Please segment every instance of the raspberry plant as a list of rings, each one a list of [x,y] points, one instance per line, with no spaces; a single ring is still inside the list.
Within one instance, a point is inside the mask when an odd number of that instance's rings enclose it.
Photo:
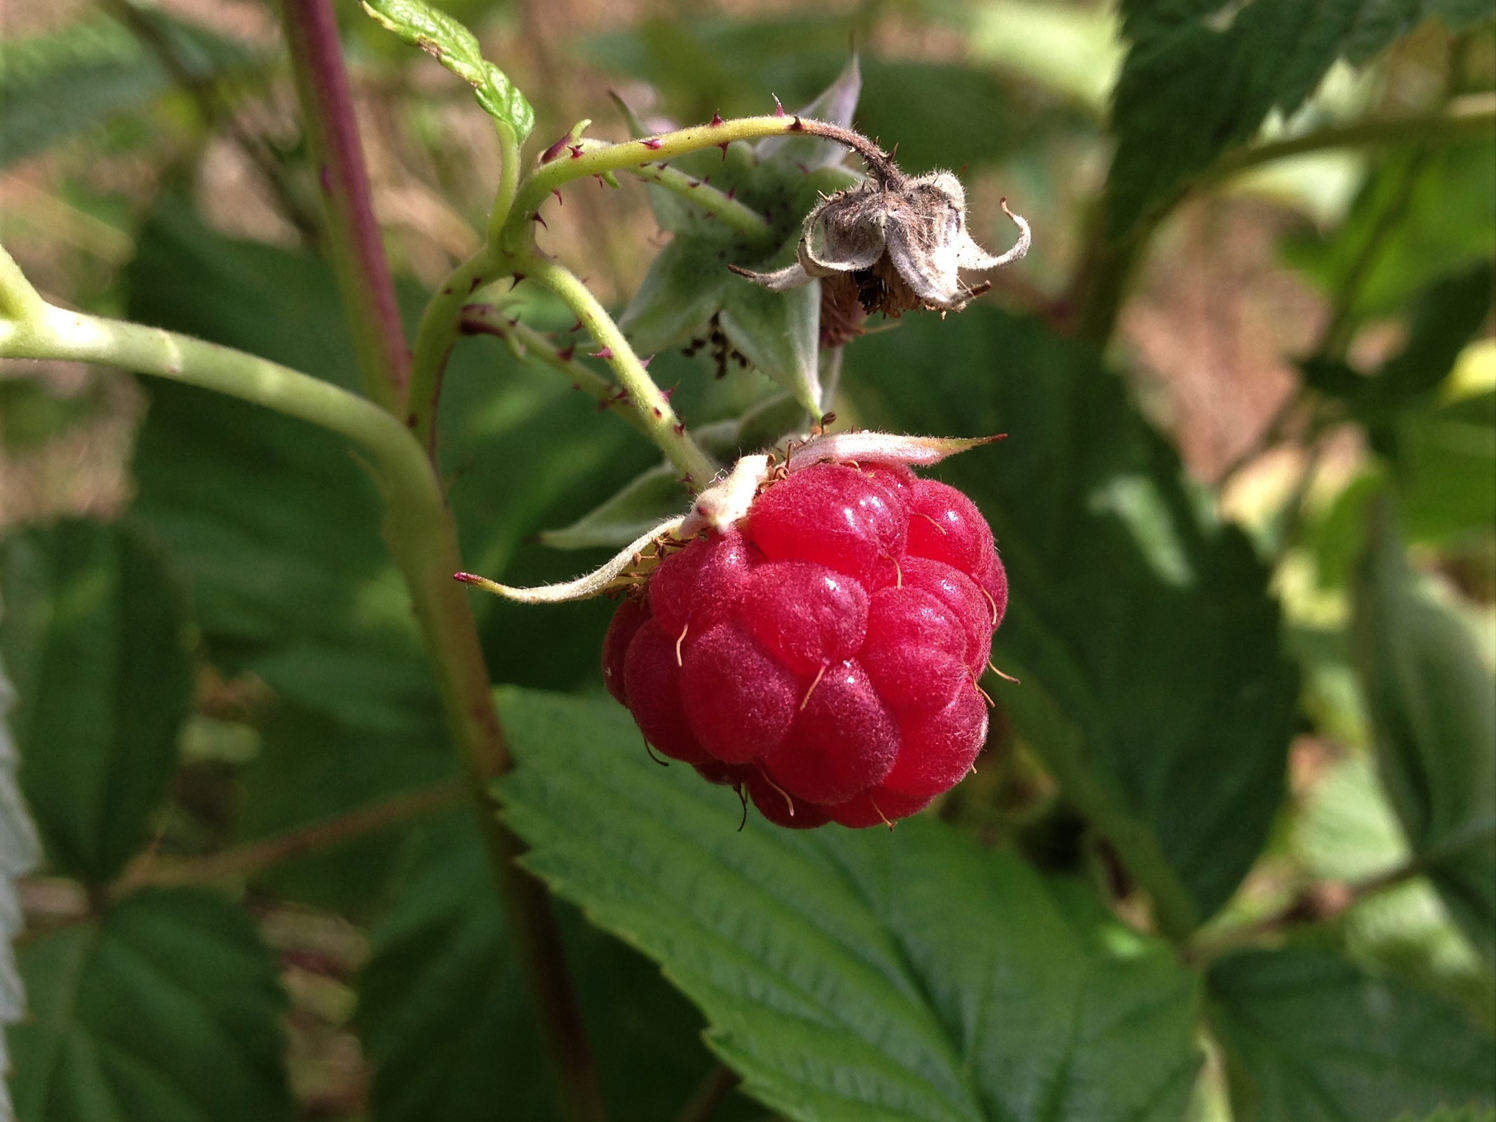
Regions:
[[[17,947],[0,965],[7,1117],[52,1120],[543,1119],[1375,1120],[1491,1119],[1496,1078],[1496,692],[1476,628],[1493,601],[1491,314],[1496,71],[1488,3],[1264,0],[1232,5],[1123,0],[1112,25],[1084,5],[858,13],[859,40],[882,45],[921,20],[953,20],[1010,75],[1000,84],[976,64],[845,57],[846,19],[652,21],[591,46],[595,56],[660,86],[684,128],[625,88],[613,126],[564,118],[571,71],[508,45],[490,53],[456,16],[417,0],[370,0],[340,24],[328,0],[282,0],[282,49],[250,48],[134,3],[4,50],[0,161],[34,157],[66,129],[113,116],[108,151],[142,143],[147,118],[177,138],[163,187],[131,217],[121,273],[61,295],[51,208],[40,240],[7,221],[0,261],[0,436],[75,410],[29,380],[35,359],[144,374],[127,514],[5,526],[0,562],[0,922]],[[1325,165],[1273,181],[1320,222],[1282,236],[1282,254],[1323,293],[1314,342],[1292,348],[1293,389],[1209,472],[1137,393],[1156,276],[1202,208],[1248,229],[1254,212],[1226,192],[1326,153],[1356,157],[1360,188],[1328,211]],[[294,249],[228,238],[182,195],[213,135],[241,150]],[[479,231],[466,229],[446,113],[465,82],[494,138]],[[418,139],[404,195],[365,151],[390,117]],[[395,200],[416,198],[449,234],[439,250],[398,230]],[[298,106],[299,140],[253,123],[282,81]],[[626,200],[638,181],[664,239],[632,238]],[[101,219],[58,226],[99,244]],[[411,69],[416,47],[452,73]]]

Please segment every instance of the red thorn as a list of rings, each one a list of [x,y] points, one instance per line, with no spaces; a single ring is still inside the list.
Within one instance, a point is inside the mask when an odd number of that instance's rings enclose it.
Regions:
[[[531,220],[539,223],[548,230],[548,225],[538,211],[531,215]]]
[[[725,163],[728,153],[729,145],[728,141],[718,145],[722,152],[721,162]]]
[[[710,122],[710,127],[720,127],[724,122],[719,112],[714,112],[714,115]]]
[[[526,278],[526,274],[519,272],[515,272],[513,275],[513,282],[511,287],[511,291]]]
[[[563,361],[570,361],[575,353],[575,344],[571,344],[557,352],[557,357]]]
[[[614,358],[614,353],[610,347],[604,346],[594,354],[594,357],[605,360],[610,360]]]
[[[651,150],[656,150],[662,147],[662,141],[657,138],[646,138],[642,140],[643,146]]]
[[[653,414],[658,418],[662,418],[663,414],[661,410],[657,407],[652,409]]]
[[[563,148],[567,146],[569,135],[565,135],[545,150],[540,159],[541,164],[549,162],[557,157]]]
[[[678,436],[683,436],[685,431],[685,426],[683,422],[677,422],[673,427],[673,432]]]
[[[703,181],[701,180],[692,180],[687,183],[687,189],[693,189],[702,185]]]
[[[781,102],[777,95],[772,95],[774,100],[776,108],[774,116],[779,117],[785,116],[785,111]]]
[[[736,188],[732,186],[726,193],[726,197],[729,199],[735,199],[736,193]]]
[[[667,401],[672,398],[678,387],[679,383],[668,388],[668,389],[662,391],[662,395]]]
[[[555,196],[558,202],[558,205],[564,205],[564,199],[562,194],[558,187],[558,189],[553,189],[551,193]]]
[[[799,116],[795,116],[791,125],[789,131],[805,131],[804,126]]]
[[[571,332],[575,332],[579,331],[583,328],[583,324],[581,320],[577,319],[574,324],[569,330]]]
[[[567,146],[571,154],[571,159],[577,159],[581,157],[583,153],[582,145],[578,144],[571,144]]]
[[[470,281],[469,294],[470,295],[478,289],[483,283],[482,278],[478,276],[474,276]]]
[[[656,356],[652,354],[639,361],[642,368],[647,368]]]

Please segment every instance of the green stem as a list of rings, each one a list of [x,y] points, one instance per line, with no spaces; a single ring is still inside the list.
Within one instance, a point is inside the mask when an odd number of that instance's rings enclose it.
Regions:
[[[519,360],[536,362],[557,372],[575,388],[593,398],[601,408],[621,417],[643,435],[650,436],[642,421],[620,394],[618,385],[583,364],[570,354],[570,348],[563,352],[545,335],[515,318],[509,317],[501,307],[485,304],[471,304],[464,307],[461,328],[463,334],[490,334],[503,340]]]
[[[463,308],[481,287],[514,271],[506,258],[486,245],[457,267],[427,304],[418,326],[411,361],[410,387],[406,424],[434,461],[436,446],[436,419],[442,379],[450,350],[458,336]]]
[[[575,179],[656,164],[693,152],[738,141],[788,135],[815,136],[839,142],[857,153],[882,180],[891,184],[902,180],[902,175],[885,152],[867,138],[853,131],[813,119],[779,115],[729,119],[614,144],[595,141],[582,142],[571,148],[562,147],[557,155],[533,168],[521,183],[513,207],[500,236],[500,245],[516,250],[528,236],[531,217],[552,192]]]
[[[499,820],[490,780],[511,767],[467,594],[451,577],[460,567],[456,528],[426,453],[396,418],[366,399],[268,360],[164,330],[67,311],[45,304],[4,251],[0,249],[0,305],[11,317],[0,320],[0,356],[92,362],[195,385],[276,410],[343,435],[371,454],[386,503],[385,538],[409,588],[489,860],[564,1108],[563,1117],[578,1122],[603,1119],[601,1092],[562,952],[559,934],[544,886],[517,866],[522,844]]]
[[[499,233],[507,220],[513,204],[519,181],[520,159],[520,147],[514,130],[504,122],[495,121],[500,143],[501,160],[500,181],[494,204],[490,212],[488,223],[488,235],[491,243],[497,243]]]
[[[664,394],[657,387],[616,323],[581,280],[559,263],[533,254],[516,258],[514,264],[526,276],[550,289],[569,307],[596,340],[625,393],[626,399],[651,439],[682,474],[683,480],[692,490],[699,491],[715,477],[718,467],[689,435]]]
[[[329,252],[368,395],[393,414],[403,412],[411,360],[380,232],[373,210],[371,191],[335,18],[330,0],[282,0],[282,22],[301,108],[302,123],[326,211]]]
[[[704,212],[721,221],[730,228],[756,242],[764,242],[775,232],[770,222],[756,211],[703,180],[692,177],[674,168],[658,164],[627,169],[642,180],[659,186],[685,199]]]

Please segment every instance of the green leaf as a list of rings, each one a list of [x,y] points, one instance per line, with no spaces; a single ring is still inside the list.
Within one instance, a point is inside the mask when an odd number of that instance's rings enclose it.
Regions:
[[[371,930],[372,956],[360,975],[358,1021],[365,1052],[374,1069],[372,1103],[377,1122],[461,1122],[489,1115],[500,1101],[506,1122],[543,1122],[557,1115],[536,1026],[493,889],[492,877],[471,813],[464,810],[430,821],[412,834],[409,859],[396,884],[396,904]],[[640,955],[586,924],[568,907],[560,915],[567,955],[611,1116],[622,1118],[673,1118],[713,1064],[700,1039],[700,1017]]]
[[[20,776],[54,869],[99,884],[109,881],[145,841],[148,816],[161,800],[177,761],[177,733],[191,706],[193,675],[185,600],[156,549],[124,526],[68,520],[50,528],[13,534],[0,543],[0,594],[11,612],[0,625],[0,645],[22,703],[13,716],[14,733],[25,762]]]
[[[511,130],[521,145],[534,128],[534,111],[524,96],[495,65],[484,58],[477,38],[456,19],[420,0],[361,0],[362,7],[373,19],[408,43],[430,54],[456,75],[473,86],[478,103],[496,121]]]
[[[1277,608],[1266,590],[1268,574],[1239,530],[1213,522],[1183,476],[1176,452],[1150,428],[1094,351],[1055,337],[1038,323],[976,306],[956,318],[906,317],[899,330],[870,335],[848,350],[846,384],[866,425],[892,431],[977,436],[1007,431],[1008,440],[946,460],[936,474],[969,493],[990,521],[1010,578],[1010,607],[996,638],[996,663],[1023,683],[996,687],[998,702],[1151,894],[1164,927],[1180,935],[1224,904],[1259,853],[1284,794],[1284,773],[1297,693],[1296,674],[1282,653]]]
[[[525,864],[598,923],[661,963],[666,975],[704,1010],[712,1049],[745,1078],[744,1090],[790,1118],[1075,1120],[1179,1118],[1199,1065],[1193,1034],[1195,981],[1160,944],[1129,932],[1077,885],[1046,881],[1013,857],[989,853],[936,821],[915,818],[893,831],[784,831],[753,815],[740,832],[737,799],[683,767],[660,768],[646,757],[629,714],[610,701],[506,691],[500,707],[519,766],[501,785],[508,822],[532,847]]]
[[[277,958],[262,942],[244,911],[205,891],[175,890],[138,893],[109,908],[100,919],[44,935],[27,945],[20,958],[32,1005],[29,1021],[8,1031],[16,1055],[15,1099],[20,1122],[93,1122],[103,1119],[148,1119],[152,1122],[288,1122],[294,1116],[283,1069],[285,996],[279,985]]]
[[[1250,140],[1272,109],[1290,115],[1305,101],[1337,58],[1361,64],[1429,16],[1441,16],[1452,33],[1489,16],[1489,4],[1460,0],[1329,0],[1308,5],[1298,0],[1257,0],[1225,10],[1227,25],[1220,27],[1221,5],[1193,0],[1140,0],[1124,7],[1124,33],[1132,43],[1114,94],[1112,127],[1118,141],[1108,181],[1107,222],[1113,238],[1122,239],[1143,218],[1171,202],[1184,182],[1206,170],[1219,155]]]
[[[1376,977],[1335,956],[1314,951],[1248,951],[1219,960],[1208,969],[1208,1014],[1211,1027],[1226,1050],[1237,1122],[1288,1122],[1351,1119],[1361,1122],[1386,1122],[1407,1111],[1424,1113],[1442,1106],[1491,1103],[1496,1082],[1496,1046],[1476,1030],[1457,1006],[1419,991],[1394,978]]]
[[[1410,540],[1439,546],[1486,539],[1496,518],[1496,391],[1478,396],[1450,403],[1435,410],[1402,418],[1396,429],[1397,470],[1393,480]]]
[[[1369,521],[1369,537],[1355,585],[1354,640],[1356,660],[1372,725],[1379,769],[1411,845],[1453,915],[1484,955],[1496,959],[1496,686],[1467,628],[1448,607],[1428,595],[1408,568],[1390,504],[1384,499],[1374,504]]]
[[[14,702],[13,690],[5,671],[3,651],[0,651],[0,1117],[9,1117],[13,1110],[9,1090],[11,1067],[4,1033],[5,1027],[22,1019],[25,1011],[25,997],[12,942],[19,933],[23,922],[17,891],[18,879],[33,870],[40,861],[41,849],[35,825],[22,797],[16,774],[19,760],[10,732],[8,717]],[[4,618],[4,598],[0,596],[0,623]]]

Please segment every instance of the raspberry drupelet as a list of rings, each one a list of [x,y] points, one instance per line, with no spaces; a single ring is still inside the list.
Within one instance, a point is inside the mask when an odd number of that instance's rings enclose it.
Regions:
[[[989,527],[973,503],[954,487],[919,477],[902,464],[821,462],[763,486],[744,517],[725,530],[708,530],[665,558],[651,574],[645,592],[623,600],[602,648],[607,689],[630,710],[649,743],[665,755],[691,764],[709,781],[736,787],[773,823],[807,829],[832,821],[857,828],[891,822],[917,812],[967,774],[986,739],[988,709],[977,683],[1007,603],[1007,580]]]

